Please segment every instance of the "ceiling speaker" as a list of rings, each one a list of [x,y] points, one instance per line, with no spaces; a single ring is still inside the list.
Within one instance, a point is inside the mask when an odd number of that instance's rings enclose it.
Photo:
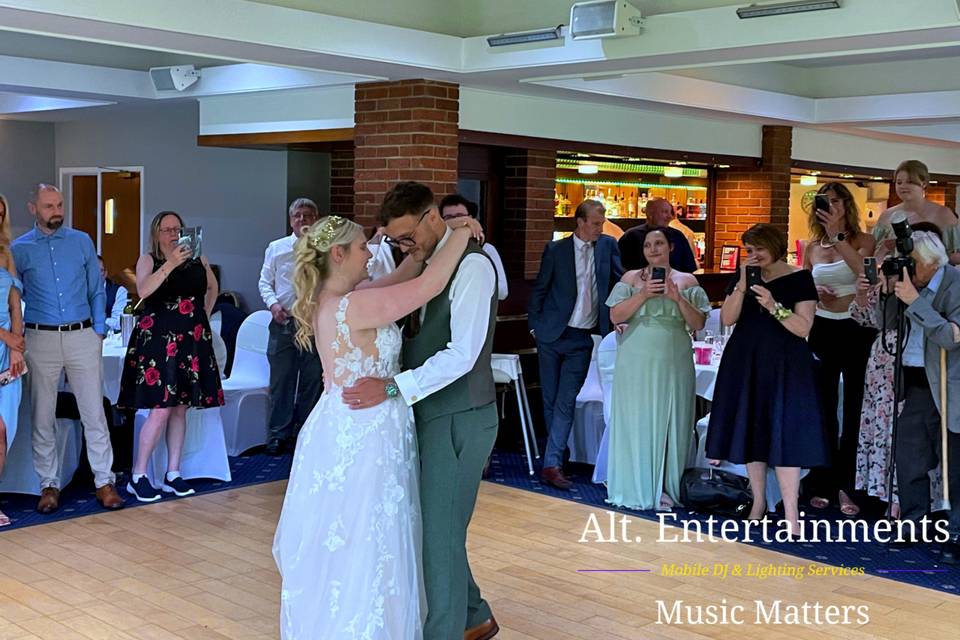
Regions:
[[[198,81],[200,76],[199,71],[195,69],[193,65],[182,65],[184,66],[161,67],[151,68],[149,71],[152,81],[157,91],[183,91]]]

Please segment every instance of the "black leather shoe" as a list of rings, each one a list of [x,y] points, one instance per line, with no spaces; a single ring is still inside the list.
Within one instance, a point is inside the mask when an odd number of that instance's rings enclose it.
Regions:
[[[940,559],[942,563],[952,565],[960,564],[960,540],[955,539],[942,545]]]
[[[282,454],[283,450],[283,446],[282,442],[279,438],[275,438],[270,440],[267,444],[265,448],[265,454],[272,456],[278,456]]]

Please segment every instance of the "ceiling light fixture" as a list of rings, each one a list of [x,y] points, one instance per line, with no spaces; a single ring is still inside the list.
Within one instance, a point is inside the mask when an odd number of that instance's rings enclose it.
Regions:
[[[743,19],[802,13],[806,12],[841,8],[840,0],[795,0],[795,1],[764,5],[756,4],[736,9],[738,18]]]
[[[594,164],[580,164],[577,169],[579,174],[590,175],[597,174],[599,170],[598,165]]]
[[[663,176],[668,177],[683,177],[683,169],[679,167],[673,166],[669,166],[664,168]]]
[[[817,177],[814,175],[801,175],[799,179],[800,184],[804,186],[815,186],[817,183]]]
[[[488,37],[487,42],[490,47],[495,47],[549,41],[558,40],[562,38],[562,32],[563,24],[556,27],[529,31],[509,33]]]
[[[571,7],[570,18],[570,34],[573,40],[600,38],[632,36],[639,35],[640,30],[644,23],[641,11],[627,0],[590,0],[585,2],[574,3]]]

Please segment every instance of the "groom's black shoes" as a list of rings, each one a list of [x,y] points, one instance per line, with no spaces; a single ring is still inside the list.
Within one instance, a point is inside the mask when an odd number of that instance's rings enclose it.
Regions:
[[[282,441],[278,438],[272,438],[268,443],[265,449],[265,453],[270,456],[278,456],[282,454],[283,450],[283,445]]]
[[[541,473],[541,480],[546,483],[551,485],[556,488],[563,490],[568,490],[572,487],[573,483],[564,476],[560,467],[553,466],[555,467],[544,467]]]
[[[489,640],[499,633],[499,627],[494,617],[492,616],[482,623],[465,631],[464,634],[464,640]]]

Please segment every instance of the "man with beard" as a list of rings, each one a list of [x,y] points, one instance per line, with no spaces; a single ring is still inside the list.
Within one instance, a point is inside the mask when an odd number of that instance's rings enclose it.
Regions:
[[[105,333],[105,295],[101,280],[98,258],[91,239],[86,233],[63,227],[63,198],[56,186],[40,183],[31,192],[28,209],[36,219],[35,227],[12,243],[12,251],[24,286],[26,358],[29,374],[27,379],[32,406],[34,466],[41,482],[41,497],[36,509],[45,515],[59,509],[60,463],[55,430],[55,413],[59,381],[64,370],[76,399],[85,435],[89,462],[94,475],[97,499],[107,509],[120,509],[125,504],[114,489],[113,452],[102,404],[102,339]]]

